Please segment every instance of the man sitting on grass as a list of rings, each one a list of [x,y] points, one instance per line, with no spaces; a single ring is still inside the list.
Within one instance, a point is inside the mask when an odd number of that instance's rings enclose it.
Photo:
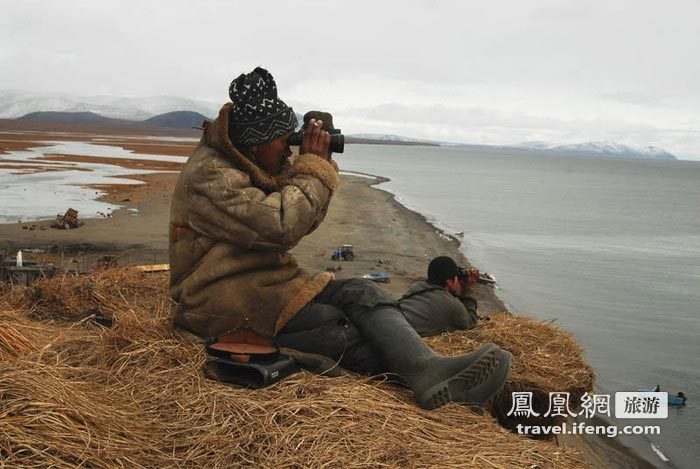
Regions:
[[[348,369],[369,373],[393,373],[400,376],[413,390],[419,405],[430,410],[449,402],[483,405],[503,387],[511,367],[512,354],[491,343],[465,355],[446,357],[434,353],[404,318],[397,302],[383,288],[365,279],[334,280],[327,271],[313,277],[300,267],[289,251],[322,223],[339,182],[338,171],[329,151],[330,114],[324,119],[308,118],[299,154],[292,163],[288,140],[297,127],[296,114],[278,97],[276,83],[268,70],[257,68],[248,74],[242,74],[232,82],[229,91],[232,102],[224,105],[216,120],[205,126],[204,135],[181,172],[172,200],[170,234],[171,295],[178,304],[175,313],[175,325],[207,339],[225,337],[226,343],[244,343],[248,350],[267,350],[282,347],[332,358]]]

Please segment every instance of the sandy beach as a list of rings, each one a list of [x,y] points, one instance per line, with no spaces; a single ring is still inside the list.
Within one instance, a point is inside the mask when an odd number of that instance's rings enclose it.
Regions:
[[[470,265],[458,250],[458,242],[433,228],[419,215],[396,203],[390,194],[372,188],[371,184],[381,180],[347,175],[341,175],[341,186],[332,203],[325,222],[291,251],[309,272],[333,271],[337,278],[349,278],[379,270],[388,272],[392,279],[386,286],[395,296],[399,296],[413,283],[424,279],[428,261],[439,255],[450,255],[463,265]],[[91,269],[99,257],[113,255],[118,257],[120,266],[168,262],[168,228],[170,195],[178,174],[155,174],[137,177],[148,184],[129,186],[114,186],[105,188],[109,193],[102,199],[125,207],[108,218],[98,219],[85,219],[82,227],[72,230],[36,229],[41,226],[49,226],[51,221],[8,224],[0,225],[0,248],[10,254],[19,249],[55,251],[54,262],[78,261],[83,272]],[[506,310],[504,306],[494,293],[493,288],[479,285],[474,289],[482,312]],[[351,262],[330,260],[331,252],[341,244],[352,244],[357,257]],[[358,200],[364,201],[358,209]]]

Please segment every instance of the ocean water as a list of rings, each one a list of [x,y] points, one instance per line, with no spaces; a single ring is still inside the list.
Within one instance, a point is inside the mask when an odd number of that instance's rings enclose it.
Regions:
[[[686,408],[670,408],[669,419],[612,421],[618,425],[661,425],[661,435],[620,438],[622,442],[665,467],[697,467],[700,449],[696,444],[700,433],[700,208],[700,162],[640,160],[605,157],[466,148],[351,145],[336,159],[343,170],[381,175],[392,179],[379,187],[395,194],[401,203],[421,213],[447,233],[465,231],[461,249],[476,266],[498,277],[499,295],[516,312],[543,319],[555,319],[561,327],[574,333],[598,374],[596,392],[608,394],[659,384],[665,392],[683,391],[689,398]],[[671,461],[665,464],[651,448],[652,444]]]

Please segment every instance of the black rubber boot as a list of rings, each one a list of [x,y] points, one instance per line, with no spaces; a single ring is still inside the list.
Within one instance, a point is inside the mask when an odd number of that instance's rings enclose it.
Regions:
[[[352,314],[351,319],[374,350],[378,358],[388,370],[401,376],[414,391],[418,404],[425,409],[435,409],[449,402],[466,403],[475,406],[482,406],[501,390],[509,374],[512,356],[494,344],[488,344],[469,354],[451,357],[445,357],[437,354],[426,344],[395,307],[384,306]]]

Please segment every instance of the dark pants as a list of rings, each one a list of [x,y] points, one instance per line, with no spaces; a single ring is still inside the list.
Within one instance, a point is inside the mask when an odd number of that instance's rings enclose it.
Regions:
[[[387,371],[377,358],[370,345],[363,337],[353,323],[366,314],[380,314],[383,308],[399,308],[398,304],[388,292],[371,281],[363,279],[332,280],[326,288],[292,318],[278,334],[276,338],[280,346],[295,349],[303,352],[319,354],[339,361],[342,367],[362,373],[379,374]]]

